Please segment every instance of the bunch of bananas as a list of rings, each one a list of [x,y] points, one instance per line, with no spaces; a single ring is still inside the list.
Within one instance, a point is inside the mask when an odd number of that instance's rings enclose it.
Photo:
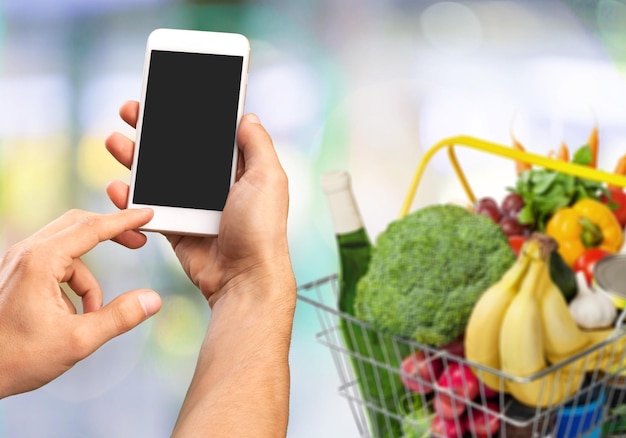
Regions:
[[[534,235],[523,247],[517,260],[501,279],[484,293],[473,308],[465,334],[465,355],[468,360],[481,366],[474,368],[475,373],[487,386],[498,391],[509,393],[519,401],[527,405],[545,407],[561,403],[578,391],[588,371],[607,370],[622,363],[626,341],[623,337],[614,342],[605,342],[616,332],[612,329],[584,331],[579,328],[572,317],[566,301],[558,288],[551,280],[548,263],[550,251],[554,250],[554,242],[546,236]]]

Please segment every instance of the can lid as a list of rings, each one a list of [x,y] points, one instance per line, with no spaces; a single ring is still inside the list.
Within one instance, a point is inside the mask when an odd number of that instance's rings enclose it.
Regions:
[[[626,297],[626,254],[612,254],[598,261],[594,267],[593,272],[595,286],[613,297],[615,302],[620,308],[624,308]]]

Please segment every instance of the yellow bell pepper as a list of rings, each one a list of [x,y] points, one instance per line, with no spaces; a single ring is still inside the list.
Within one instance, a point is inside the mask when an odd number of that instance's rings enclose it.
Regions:
[[[577,202],[572,206],[558,210],[549,220],[544,231],[558,242],[560,255],[569,266],[573,266],[578,257],[588,248],[599,248],[612,253],[618,252],[623,242],[623,231],[613,213],[608,206],[594,199],[586,198]]]

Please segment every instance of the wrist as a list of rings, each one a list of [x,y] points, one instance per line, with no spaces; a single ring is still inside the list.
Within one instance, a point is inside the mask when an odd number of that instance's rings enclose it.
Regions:
[[[205,341],[205,348],[212,351],[206,356],[224,355],[231,358],[229,363],[243,363],[250,360],[258,364],[263,361],[287,360],[292,330],[296,301],[296,291],[295,280],[290,264],[283,266],[274,264],[269,268],[258,266],[232,279],[227,285],[212,296],[212,313]]]
[[[229,297],[228,301],[239,301],[246,298],[254,301],[256,305],[262,305],[266,303],[277,305],[295,306],[296,294],[296,284],[288,252],[287,254],[265,259],[261,262],[250,264],[243,268],[236,266],[233,270],[237,273],[230,276],[223,285],[212,293],[206,294],[209,306],[214,310],[217,304],[224,301],[224,298]]]

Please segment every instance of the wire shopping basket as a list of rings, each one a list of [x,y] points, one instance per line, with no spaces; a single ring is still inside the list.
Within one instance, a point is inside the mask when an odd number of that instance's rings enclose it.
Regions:
[[[298,287],[298,300],[313,306],[321,327],[316,340],[329,349],[341,383],[338,393],[347,399],[361,437],[384,438],[440,437],[505,438],[575,438],[626,437],[626,331],[623,327],[626,310],[620,315],[611,336],[573,356],[529,376],[514,376],[473,362],[465,358],[454,345],[436,348],[376,330],[369,324],[337,310],[338,275],[332,275]],[[446,149],[451,164],[468,199],[474,203],[476,198],[461,168],[455,152],[457,146],[469,147],[478,151],[609,184],[626,187],[626,178],[596,169],[513,149],[509,147],[466,136],[459,136],[442,140],[427,151],[418,167],[399,216],[408,214],[421,178],[430,159],[440,150]],[[481,383],[476,391],[456,391],[438,384],[436,379],[423,378],[424,367],[429,372],[469,368],[480,378],[485,374],[497,377],[499,389],[514,384],[538,384],[541,403],[533,407],[520,403],[504,391],[495,391]],[[340,324],[348,322],[351,336],[369,339],[379,347],[384,346],[382,353],[358,352],[346,346]],[[433,403],[445,400],[445,406],[452,414],[435,428],[433,422]],[[410,356],[422,370],[422,374],[408,374],[400,364]],[[392,383],[398,388],[391,401],[377,396],[382,388]],[[569,396],[556,402],[552,396],[557,390],[556,385],[569,385]],[[472,384],[464,373],[460,373],[448,379],[461,378],[464,389]],[[365,370],[370,374],[365,386],[354,377]]]

